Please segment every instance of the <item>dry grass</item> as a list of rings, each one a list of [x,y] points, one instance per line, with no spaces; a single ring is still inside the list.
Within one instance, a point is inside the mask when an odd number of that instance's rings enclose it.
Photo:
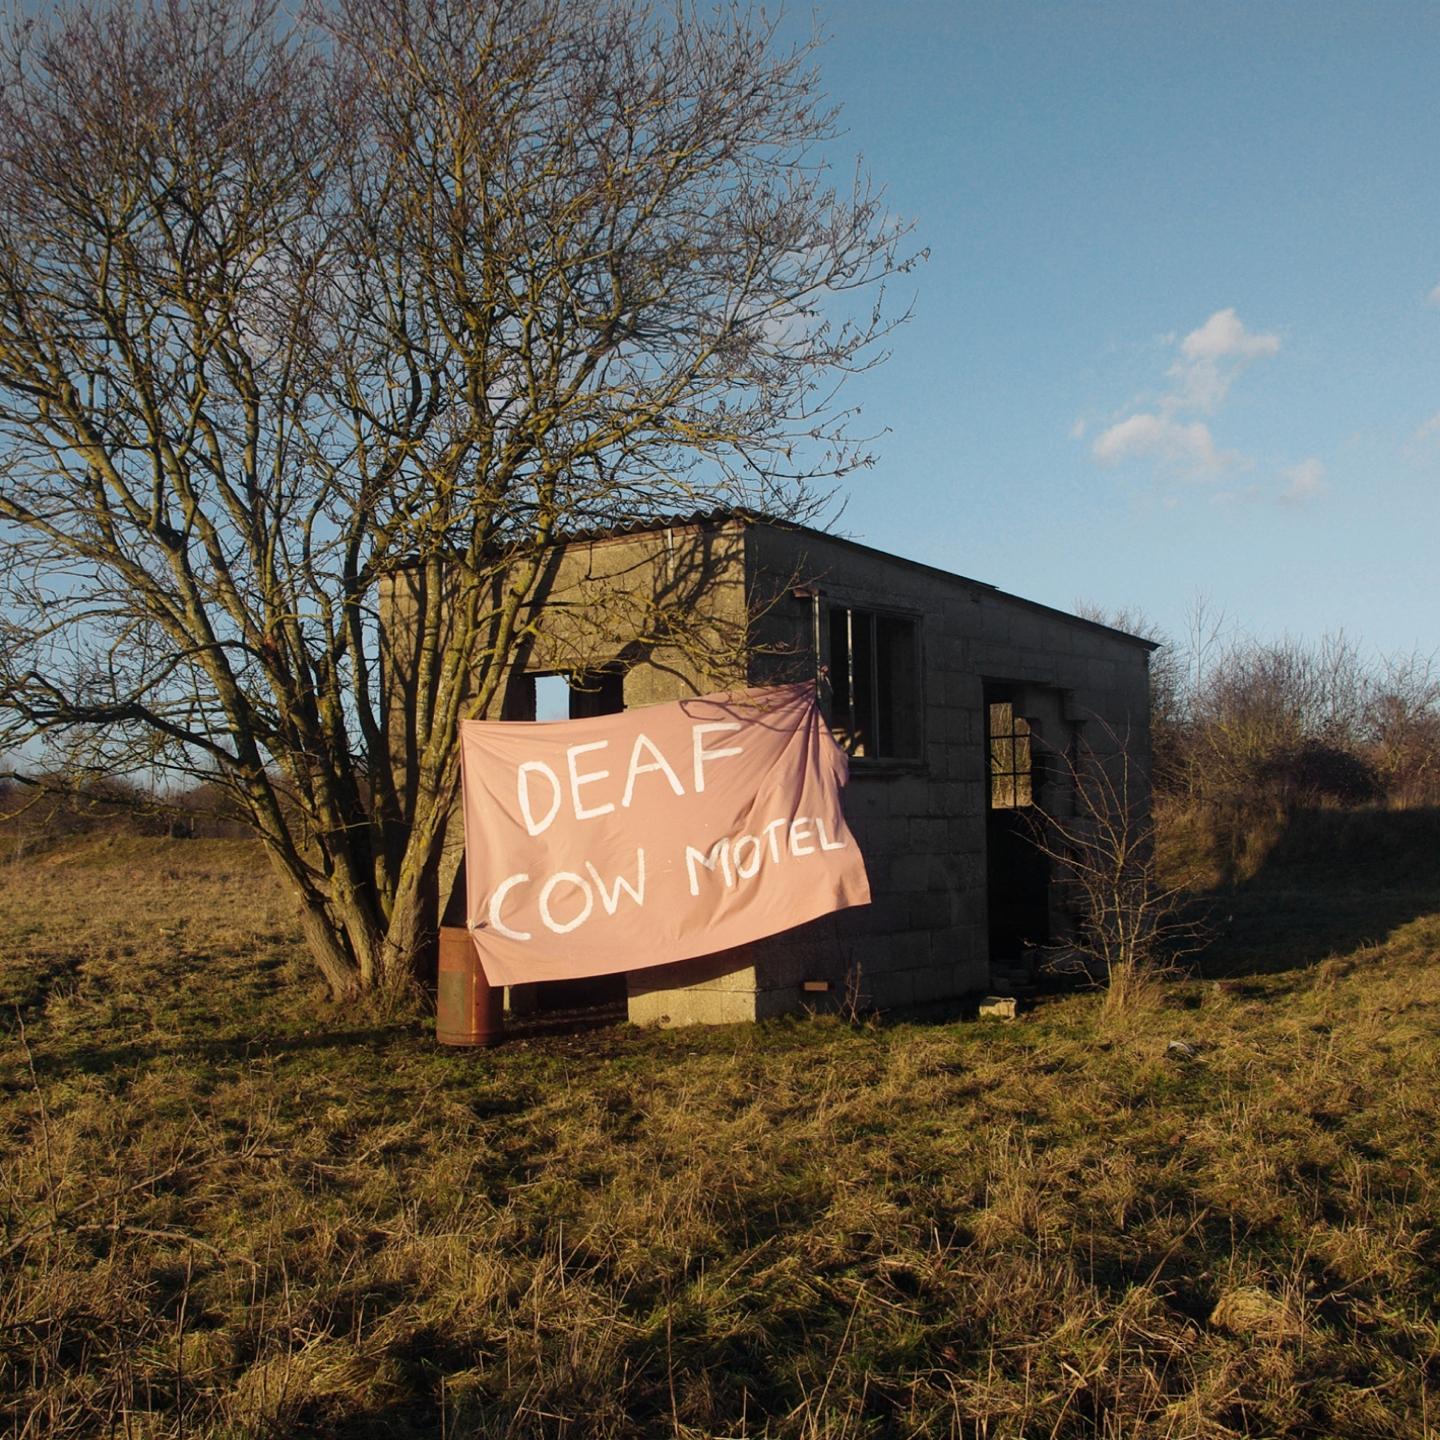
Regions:
[[[0,992],[9,1033],[0,1062],[5,1279],[0,1294],[0,1424],[7,1436],[779,1436],[1145,1437],[1438,1435],[1440,1131],[1440,883],[1382,911],[1368,940],[1319,957],[1320,935],[1295,931],[1296,964],[1262,928],[1263,965],[1245,966],[1246,939],[1295,879],[1228,895],[1231,934],[1212,978],[1174,981],[1158,1004],[1108,1021],[1095,994],[1056,999],[1010,1027],[942,1020],[854,1027],[824,1020],[659,1035],[622,1028],[515,1042],[490,1054],[439,1052],[421,1027],[329,1009],[310,987],[283,897],[244,843],[115,840],[0,866]]]

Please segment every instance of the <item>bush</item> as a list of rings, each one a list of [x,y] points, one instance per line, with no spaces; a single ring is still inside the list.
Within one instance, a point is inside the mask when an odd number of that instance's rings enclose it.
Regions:
[[[1316,740],[1306,740],[1295,746],[1282,749],[1264,759],[1256,768],[1256,780],[1260,786],[1288,805],[1329,801],[1351,805],[1371,803],[1384,798],[1385,789],[1374,767],[1359,755],[1348,749]]]
[[[1366,658],[1358,645],[1337,633],[1317,641],[1261,641],[1232,630],[1200,600],[1192,609],[1184,639],[1178,643],[1138,611],[1078,607],[1083,615],[1161,644],[1150,661],[1152,778],[1156,792],[1232,812],[1284,804],[1388,802],[1392,806],[1440,805],[1440,662],[1416,655]]]
[[[1366,716],[1369,753],[1392,804],[1407,807],[1440,804],[1440,678],[1431,662],[1410,657],[1389,661],[1370,696]]]

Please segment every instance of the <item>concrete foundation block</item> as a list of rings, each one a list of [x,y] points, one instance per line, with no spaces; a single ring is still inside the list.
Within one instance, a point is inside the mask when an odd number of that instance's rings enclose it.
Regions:
[[[756,991],[686,990],[631,992],[628,1004],[628,1016],[632,1024],[671,1028],[697,1024],[726,1024],[752,1022],[759,1017]]]
[[[715,954],[630,972],[627,976],[627,986],[630,994],[655,990],[741,990],[753,993],[757,985],[753,947],[744,947]]]
[[[1014,997],[989,995],[982,1000],[979,1007],[979,1017],[1002,1020],[1014,1020],[1017,1015],[1017,1002]]]

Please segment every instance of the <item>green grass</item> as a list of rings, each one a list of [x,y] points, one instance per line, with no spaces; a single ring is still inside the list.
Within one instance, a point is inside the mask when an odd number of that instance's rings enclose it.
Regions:
[[[655,1034],[623,1027],[517,1040],[489,1053],[438,1050],[420,1022],[380,1020],[326,1003],[309,979],[285,898],[243,842],[76,841],[0,866],[4,1275],[0,1287],[0,1423],[6,1436],[511,1436],[1422,1437],[1440,1435],[1440,1192],[1440,889],[1421,865],[1387,897],[1364,867],[1280,853],[1217,901],[1225,929],[1202,977],[1173,981],[1154,1007],[1116,1018],[1090,993],[1052,999],[1012,1026],[944,1018],[847,1026],[830,1019]]]

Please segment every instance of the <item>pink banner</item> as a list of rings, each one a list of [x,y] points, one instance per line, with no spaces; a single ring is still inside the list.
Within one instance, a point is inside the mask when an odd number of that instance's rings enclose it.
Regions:
[[[623,972],[727,950],[871,898],[862,857],[841,813],[839,793],[848,776],[847,760],[819,716],[812,684],[712,695],[589,720],[551,723],[469,721],[461,725],[468,922],[489,982],[504,985]]]

